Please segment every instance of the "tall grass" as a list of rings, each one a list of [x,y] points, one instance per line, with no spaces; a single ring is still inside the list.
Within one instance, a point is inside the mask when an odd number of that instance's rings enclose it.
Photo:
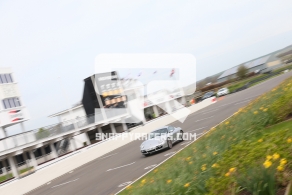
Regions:
[[[250,176],[249,172],[259,172],[265,174],[262,170],[269,170],[274,166],[263,168],[266,156],[278,153],[281,159],[287,159],[287,163],[282,171],[275,171],[279,165],[273,168],[274,174],[270,174],[271,178],[275,178],[275,190],[285,186],[290,177],[286,172],[291,170],[292,152],[292,144],[288,142],[290,139],[292,143],[292,122],[288,122],[285,126],[272,126],[278,123],[286,120],[288,116],[292,113],[292,79],[288,79],[276,88],[258,98],[252,102],[246,107],[240,110],[232,117],[227,121],[210,130],[205,136],[195,142],[135,183],[129,186],[121,194],[203,194],[235,194],[242,190],[251,192],[254,188],[249,186],[249,184],[256,184],[262,191],[268,185],[272,194],[273,189],[266,182],[262,185],[260,177],[251,177],[247,183],[242,182],[244,177]],[[277,162],[271,161],[272,165]],[[253,179],[259,182],[254,182]]]

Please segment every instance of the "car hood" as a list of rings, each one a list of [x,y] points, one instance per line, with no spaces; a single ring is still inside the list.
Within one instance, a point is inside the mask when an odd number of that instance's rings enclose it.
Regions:
[[[158,138],[154,139],[150,139],[145,141],[140,145],[145,147],[142,149],[146,149],[157,146],[157,145],[161,144],[161,141],[165,139],[160,138],[162,139],[156,139]]]

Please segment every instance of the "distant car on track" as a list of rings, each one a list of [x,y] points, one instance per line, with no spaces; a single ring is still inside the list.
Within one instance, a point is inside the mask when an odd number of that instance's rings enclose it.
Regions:
[[[214,91],[210,91],[206,93],[205,93],[203,97],[200,99],[202,100],[212,97],[216,96],[216,93]]]
[[[147,140],[142,143],[140,147],[140,150],[143,155],[147,156],[157,151],[159,151],[167,148],[171,149],[174,143],[181,141],[183,141],[183,132],[181,128],[179,127],[167,126],[165,126],[152,132],[148,134]]]
[[[217,97],[223,96],[229,94],[229,92],[228,88],[222,88],[218,90],[217,93]]]
[[[282,72],[285,73],[289,72],[289,69],[287,69]]]

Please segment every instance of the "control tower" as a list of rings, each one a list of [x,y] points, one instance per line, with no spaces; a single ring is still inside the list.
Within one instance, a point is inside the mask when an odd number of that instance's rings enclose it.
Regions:
[[[29,120],[29,116],[28,112],[21,99],[20,92],[16,81],[13,72],[11,68],[8,68],[0,67],[0,139],[7,137],[7,135],[6,128],[16,124],[20,123],[23,133],[25,130],[23,124],[24,121]]]

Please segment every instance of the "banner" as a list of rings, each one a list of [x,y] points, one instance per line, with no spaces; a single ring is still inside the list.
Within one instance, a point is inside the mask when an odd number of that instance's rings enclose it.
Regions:
[[[0,113],[0,126],[9,126],[10,124],[22,122],[28,120],[29,120],[28,112],[26,108],[12,108],[14,109],[5,110]]]

